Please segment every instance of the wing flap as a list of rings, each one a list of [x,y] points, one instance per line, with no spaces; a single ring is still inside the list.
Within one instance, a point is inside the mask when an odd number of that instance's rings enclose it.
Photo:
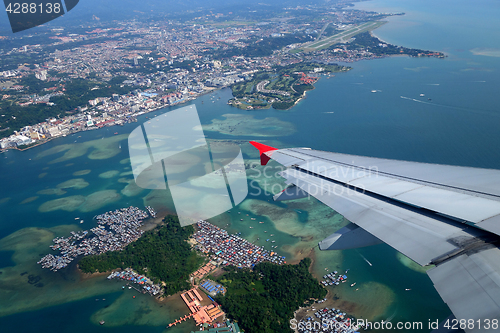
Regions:
[[[438,292],[453,312],[458,320],[463,319],[467,320],[474,319],[474,328],[466,327],[465,332],[470,333],[483,332],[488,321],[491,325],[493,319],[497,319],[500,312],[500,250],[497,248],[492,248],[469,255],[465,254],[448,261],[432,269],[427,272]]]
[[[447,253],[461,249],[451,240],[473,238],[470,234],[464,232],[462,227],[439,222],[434,219],[363,194],[351,189],[337,185],[306,173],[288,169],[282,172],[282,176],[330,207],[354,223],[421,265],[427,265],[434,259]]]
[[[396,161],[323,152],[312,150],[295,148],[272,151],[272,158],[284,165],[308,172],[321,178],[341,183],[414,206],[419,207],[462,221],[471,222],[484,229],[500,235],[500,228],[496,222],[500,217],[500,198],[496,196],[497,191],[483,184],[472,188],[468,181],[455,179],[460,171],[465,175],[477,179],[483,177],[491,177],[494,185],[500,176],[500,170],[479,169],[463,167],[436,165],[412,162]],[[438,183],[436,177],[441,175],[445,181]],[[356,160],[348,161],[347,156]],[[429,169],[424,175],[424,167]]]

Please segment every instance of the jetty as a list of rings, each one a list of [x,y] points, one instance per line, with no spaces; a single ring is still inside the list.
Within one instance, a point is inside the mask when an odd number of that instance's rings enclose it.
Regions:
[[[193,318],[197,326],[199,326],[205,323],[210,324],[217,318],[223,316],[224,312],[220,309],[218,304],[216,302],[206,305],[201,305],[202,302],[207,302],[207,300],[202,297],[196,286],[194,288],[181,294],[181,298],[189,309],[191,313],[182,317],[171,323],[166,327],[168,328],[176,325],[190,318]]]

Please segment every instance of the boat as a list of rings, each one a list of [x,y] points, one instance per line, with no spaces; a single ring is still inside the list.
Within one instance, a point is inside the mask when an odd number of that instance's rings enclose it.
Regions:
[[[117,135],[118,133],[119,132],[115,132],[114,135]]]
[[[420,97],[424,97],[426,95],[422,93],[421,92]]]
[[[258,222],[261,224],[265,223],[261,221],[262,222]]]
[[[351,284],[351,288],[352,287],[356,285],[356,282],[355,282]]]
[[[275,240],[273,240],[272,243],[275,243]]]
[[[74,219],[77,220],[81,218],[77,217]]]
[[[83,223],[84,221],[85,220],[80,220],[80,223]]]
[[[105,323],[104,319],[103,321],[102,319],[99,323],[101,324],[99,325],[104,325]]]
[[[371,90],[372,93],[376,93],[378,91],[374,90]]]
[[[405,289],[405,291],[410,291],[412,289],[407,289],[409,288]]]

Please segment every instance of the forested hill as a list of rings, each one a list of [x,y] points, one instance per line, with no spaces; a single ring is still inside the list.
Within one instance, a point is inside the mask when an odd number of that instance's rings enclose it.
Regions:
[[[198,256],[186,241],[194,232],[193,226],[181,227],[177,217],[170,215],[164,218],[165,224],[154,229],[146,232],[136,241],[131,243],[121,251],[108,252],[100,255],[84,257],[79,263],[79,267],[84,273],[104,272],[119,268],[123,269],[129,267],[133,268],[138,273],[145,275],[157,283],[161,281],[166,282],[165,294],[170,295],[182,290],[190,289],[190,285],[188,282],[189,274],[195,271],[203,261],[202,257]]]
[[[318,299],[324,298],[327,292],[308,271],[311,262],[310,258],[305,258],[297,265],[277,265],[267,262],[256,265],[254,270],[244,269],[237,269],[232,267],[224,268],[229,271],[218,279],[228,288],[225,296],[219,296],[217,300],[228,315],[237,320],[240,326],[247,332],[271,333],[292,332],[290,328],[290,322],[296,310],[311,298]]]

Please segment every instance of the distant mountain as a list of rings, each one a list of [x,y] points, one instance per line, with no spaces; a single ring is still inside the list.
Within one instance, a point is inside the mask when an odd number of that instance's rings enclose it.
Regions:
[[[265,11],[272,8],[279,9],[284,7],[295,6],[299,5],[304,6],[313,4],[328,3],[333,4],[338,0],[183,0],[181,1],[175,0],[80,0],[77,6],[65,15],[46,24],[49,26],[63,26],[69,24],[80,24],[97,18],[102,21],[132,19],[133,18],[144,18],[176,14],[193,15],[198,11],[202,9],[207,10],[213,10],[214,12],[227,11],[239,12],[246,10],[251,11],[259,9]],[[5,11],[0,16],[0,35],[7,35],[11,34],[8,20]],[[31,29],[24,32],[31,33],[35,31]]]
[[[122,19],[128,17],[133,16],[139,12],[155,15],[160,14],[170,14],[189,11],[194,11],[200,9],[204,9],[223,10],[229,8],[238,8],[242,9],[248,6],[263,6],[261,7],[269,6],[278,7],[302,5],[306,5],[326,2],[323,0],[243,0],[185,0],[181,1],[175,0],[143,0],[139,1],[135,0],[80,0],[78,7],[70,13],[74,18],[94,15],[102,19]]]

